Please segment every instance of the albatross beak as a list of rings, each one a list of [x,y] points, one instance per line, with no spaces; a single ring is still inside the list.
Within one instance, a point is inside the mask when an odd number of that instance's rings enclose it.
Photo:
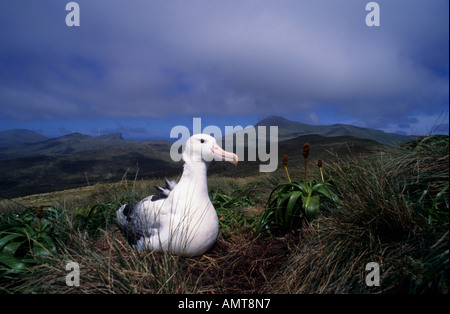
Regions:
[[[214,156],[216,160],[221,160],[230,162],[234,164],[235,165],[237,165],[238,161],[238,158],[236,154],[229,152],[228,152],[224,150],[216,144],[214,144],[214,145],[212,148],[212,153]]]

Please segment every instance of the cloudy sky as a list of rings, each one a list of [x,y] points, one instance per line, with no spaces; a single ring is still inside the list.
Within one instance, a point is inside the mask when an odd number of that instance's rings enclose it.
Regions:
[[[66,26],[66,1],[60,0],[2,0],[0,7],[0,129],[28,128],[52,137],[74,132],[94,135],[121,131],[126,139],[168,138],[171,128],[176,125],[192,126],[192,117],[201,117],[203,125],[250,125],[269,115],[276,115],[309,124],[326,124],[345,123],[406,134],[448,133],[449,75],[449,0],[415,0],[377,1],[380,8],[380,27],[366,26],[366,0],[78,0],[80,11],[80,26]]]

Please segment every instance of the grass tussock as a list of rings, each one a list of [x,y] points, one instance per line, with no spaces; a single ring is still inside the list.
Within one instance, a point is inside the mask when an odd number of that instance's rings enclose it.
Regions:
[[[324,214],[304,229],[305,234],[296,247],[280,274],[273,279],[265,291],[275,293],[448,293],[449,276],[448,215],[449,208],[448,191],[448,136],[446,141],[442,141],[431,149],[427,146],[394,151],[364,159],[355,159],[348,163],[335,163],[332,172],[335,190],[340,201],[336,207],[328,208]],[[380,264],[380,286],[367,286],[364,279],[368,273],[364,268],[370,261]]]
[[[21,286],[22,292],[57,293],[118,294],[139,293],[196,293],[195,287],[188,287],[190,274],[183,271],[184,263],[180,257],[150,252],[138,252],[132,249],[118,231],[105,231],[101,237],[95,238],[87,237],[79,232],[72,235],[61,254],[64,259],[41,265],[33,269],[32,277],[28,278]],[[80,286],[68,287],[65,282],[69,273],[65,267],[69,261],[76,261],[80,267]]]

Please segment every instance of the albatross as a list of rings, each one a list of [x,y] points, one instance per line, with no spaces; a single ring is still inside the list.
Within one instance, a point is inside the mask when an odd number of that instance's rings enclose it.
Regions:
[[[182,156],[184,163],[183,173],[178,183],[166,179],[164,187],[155,187],[161,193],[157,195],[151,195],[134,205],[130,204],[123,205],[116,213],[118,226],[125,236],[132,247],[138,251],[149,250],[184,256],[195,256],[203,254],[215,243],[219,228],[217,214],[208,196],[207,179],[207,170],[211,160],[218,160],[227,161],[237,165],[238,159],[236,155],[221,149],[213,137],[205,134],[195,134],[187,140]]]

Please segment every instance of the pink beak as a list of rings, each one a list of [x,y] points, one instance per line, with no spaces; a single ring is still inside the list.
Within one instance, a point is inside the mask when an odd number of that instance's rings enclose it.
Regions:
[[[230,162],[237,166],[238,163],[238,158],[236,154],[229,152],[228,152],[224,150],[216,144],[214,144],[214,146],[212,148],[212,152],[213,154],[216,159]]]

